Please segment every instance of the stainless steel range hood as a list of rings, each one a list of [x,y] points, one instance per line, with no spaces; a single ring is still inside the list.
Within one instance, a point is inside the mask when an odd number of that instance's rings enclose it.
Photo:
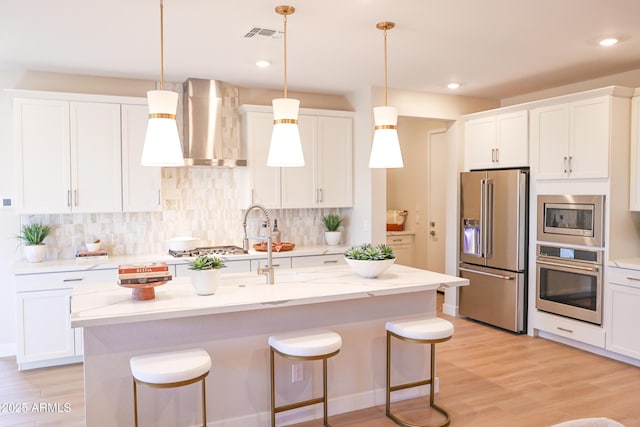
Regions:
[[[185,160],[185,166],[221,166],[225,167],[246,166],[247,162],[239,134],[239,125],[234,106],[223,102],[223,86],[220,81],[190,78],[183,83],[183,152]],[[229,102],[230,97],[224,99]]]

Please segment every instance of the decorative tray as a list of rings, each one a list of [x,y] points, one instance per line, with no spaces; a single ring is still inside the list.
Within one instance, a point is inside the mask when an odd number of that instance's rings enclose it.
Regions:
[[[295,246],[295,244],[290,242],[284,242],[278,243],[272,242],[272,251],[280,252],[292,250]],[[261,252],[266,252],[268,248],[266,241],[261,243],[257,243],[253,245],[254,249]]]

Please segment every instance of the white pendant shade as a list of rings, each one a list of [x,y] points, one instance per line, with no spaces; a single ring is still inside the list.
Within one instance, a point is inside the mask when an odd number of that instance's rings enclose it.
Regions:
[[[141,164],[145,166],[162,166],[173,167],[184,166],[183,154],[178,132],[176,120],[176,114],[178,98],[178,93],[171,91],[157,90],[147,92],[149,112],[149,120],[141,160]]]
[[[274,125],[267,160],[267,166],[278,167],[300,167],[305,165],[298,125],[299,100],[288,98],[272,99],[274,119]]]
[[[369,168],[403,168],[403,162],[397,130],[397,108],[388,106],[374,107],[375,132],[370,157]]]

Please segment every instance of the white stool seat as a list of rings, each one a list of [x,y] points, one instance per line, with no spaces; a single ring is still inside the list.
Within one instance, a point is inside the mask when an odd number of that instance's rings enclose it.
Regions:
[[[211,369],[212,361],[207,351],[200,349],[190,349],[190,350],[134,356],[130,360],[130,366],[133,377],[142,382],[153,384],[167,384],[185,381],[196,378],[205,374]]]
[[[385,326],[387,330],[399,336],[410,339],[419,340],[437,340],[449,338],[454,334],[454,327],[452,323],[442,318],[435,317],[433,318],[420,318],[396,321],[388,321]]]
[[[333,353],[337,351],[341,348],[342,342],[341,336],[333,331],[321,329],[308,330],[298,331],[269,336],[268,343],[274,349],[283,354],[299,357],[313,357],[325,355]]]

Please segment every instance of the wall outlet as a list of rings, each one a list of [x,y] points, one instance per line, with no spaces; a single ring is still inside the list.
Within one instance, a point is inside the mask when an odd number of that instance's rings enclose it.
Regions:
[[[301,363],[294,363],[292,365],[291,378],[291,382],[294,383],[298,383],[303,381],[303,364]]]

